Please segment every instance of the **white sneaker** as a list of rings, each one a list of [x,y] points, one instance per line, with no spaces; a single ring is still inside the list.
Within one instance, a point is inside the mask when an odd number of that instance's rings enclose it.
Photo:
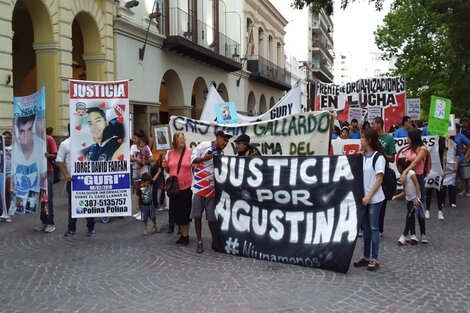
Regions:
[[[421,244],[427,244],[428,243],[428,239],[426,235],[422,235],[421,238]]]
[[[460,196],[463,196],[467,194],[465,193],[467,192],[463,191],[457,194]]]
[[[135,218],[136,221],[141,221],[142,219],[141,214],[140,214],[136,217]]]
[[[438,212],[438,219],[440,220],[444,220],[444,216],[442,211],[440,209]]]
[[[470,197],[470,192],[466,192],[468,193],[465,193],[465,197],[466,196]]]
[[[429,210],[426,210],[425,213],[425,217],[426,219],[430,219],[430,214]]]
[[[415,235],[411,235],[410,240],[411,244],[414,245],[415,245],[419,242],[417,236]]]
[[[47,233],[53,233],[51,232],[55,231],[56,227],[53,225],[47,225],[44,231]]]
[[[456,208],[457,206],[457,205],[452,203],[451,206],[452,208]]]
[[[137,214],[133,214],[133,217],[136,218],[140,217],[141,215],[141,213],[139,212],[135,213]]]
[[[405,245],[406,243],[406,238],[403,234],[399,237],[398,242],[398,244],[401,245]]]

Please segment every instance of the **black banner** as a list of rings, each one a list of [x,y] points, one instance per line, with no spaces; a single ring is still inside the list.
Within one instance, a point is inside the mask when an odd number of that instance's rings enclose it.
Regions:
[[[214,239],[214,244],[217,251],[259,259],[328,269],[344,273],[348,271],[356,241],[359,221],[363,218],[365,211],[361,203],[363,195],[362,156],[358,155],[319,157],[261,157],[249,158],[230,156],[214,157],[214,171],[216,183],[216,213],[217,235]]]

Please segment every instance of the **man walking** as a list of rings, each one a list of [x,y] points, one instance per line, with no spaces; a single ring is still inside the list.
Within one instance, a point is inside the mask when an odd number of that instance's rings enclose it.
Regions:
[[[72,218],[71,195],[71,178],[70,174],[71,164],[71,158],[70,135],[70,125],[69,123],[68,128],[69,137],[60,144],[59,149],[56,160],[59,168],[63,176],[66,180],[66,186],[68,194],[68,206],[69,220],[67,229],[64,236],[72,236],[76,234],[76,218]],[[95,221],[93,217],[89,217],[91,218],[87,218],[87,226],[88,230],[87,235],[89,238],[95,234],[94,229]]]
[[[195,164],[193,180],[193,198],[191,216],[195,223],[195,228],[197,239],[197,253],[204,252],[201,234],[202,222],[202,216],[204,209],[206,213],[206,217],[213,241],[215,236],[215,193],[214,178],[213,155],[223,155],[223,149],[227,146],[229,139],[233,136],[220,129],[216,133],[216,137],[215,141],[209,142],[201,142],[198,146],[193,149],[191,157],[191,163]]]

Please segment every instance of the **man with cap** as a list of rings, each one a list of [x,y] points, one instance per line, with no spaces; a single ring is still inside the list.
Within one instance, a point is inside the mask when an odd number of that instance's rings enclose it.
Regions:
[[[214,155],[223,155],[223,149],[227,146],[228,142],[232,135],[223,130],[216,131],[216,139],[210,142],[208,141],[202,142],[192,150],[191,163],[195,165],[193,175],[193,197],[191,217],[194,221],[197,240],[197,253],[204,252],[201,234],[202,222],[202,216],[204,209],[206,214],[206,218],[213,239],[215,234],[215,197],[214,174],[213,160],[212,159]]]
[[[234,141],[238,156],[261,156],[261,154],[259,150],[254,146],[250,144],[250,138],[249,136],[245,134],[240,134]]]

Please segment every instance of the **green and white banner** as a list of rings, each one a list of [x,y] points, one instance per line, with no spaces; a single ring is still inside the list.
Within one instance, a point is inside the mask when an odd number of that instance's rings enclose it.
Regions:
[[[257,147],[262,155],[303,156],[324,155],[328,155],[330,116],[328,112],[324,111],[314,111],[283,117],[277,119],[236,125],[211,123],[182,116],[172,116],[170,119],[170,127],[172,135],[176,132],[184,132],[187,140],[187,144],[192,148],[196,146],[203,141],[211,141],[215,139],[215,135],[218,130],[223,129],[234,136],[224,151],[224,155],[236,155],[235,145],[233,141],[236,137],[242,134],[246,134],[250,136],[250,143]]]
[[[451,109],[451,100],[449,99],[433,96],[431,98],[431,103],[429,117],[428,131],[430,135],[436,135],[440,136],[447,137],[448,133],[449,121]]]

